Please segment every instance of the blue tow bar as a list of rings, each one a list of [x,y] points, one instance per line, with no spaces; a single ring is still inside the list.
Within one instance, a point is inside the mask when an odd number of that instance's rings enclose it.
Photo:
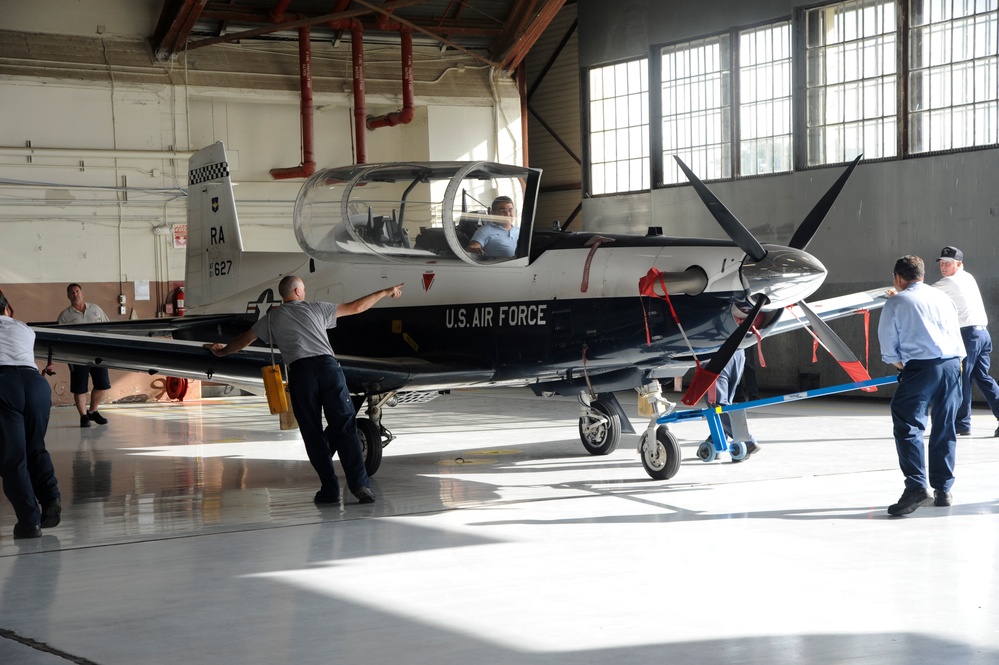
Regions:
[[[720,414],[743,411],[769,405],[796,401],[894,383],[897,381],[897,376],[887,376],[865,381],[839,385],[735,404],[673,412],[656,418],[657,424],[666,424],[705,418],[708,422],[711,434],[711,443],[704,442],[698,450],[698,458],[708,462],[713,461],[718,454],[728,451],[729,447],[721,423]],[[744,441],[734,440],[732,454],[734,460],[742,459],[746,450]],[[738,437],[738,432],[732,432]]]

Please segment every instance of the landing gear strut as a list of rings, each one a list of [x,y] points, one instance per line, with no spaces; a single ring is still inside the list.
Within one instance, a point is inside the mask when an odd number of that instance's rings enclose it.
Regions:
[[[666,425],[657,425],[657,418],[674,410],[675,404],[664,398],[658,381],[654,380],[638,389],[640,399],[645,399],[652,408],[653,413],[648,426],[639,439],[638,450],[643,466],[650,477],[656,480],[668,480],[678,472],[681,461],[681,453],[678,441]]]

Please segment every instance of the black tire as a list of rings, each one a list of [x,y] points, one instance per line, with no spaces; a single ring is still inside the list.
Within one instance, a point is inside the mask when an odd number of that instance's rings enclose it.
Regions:
[[[656,429],[656,444],[651,447],[647,447],[644,440],[647,436],[647,432],[643,433],[640,449],[640,455],[643,466],[650,477],[656,480],[667,480],[675,476],[680,467],[681,459],[681,453],[679,444],[676,438],[664,424]]]
[[[606,422],[598,423],[588,416],[581,416],[579,420],[579,430],[580,438],[585,449],[592,455],[607,455],[615,450],[620,440],[621,430],[620,416],[605,402],[599,399],[591,402],[589,409],[597,412],[606,418]]]
[[[356,421],[357,430],[361,443],[367,474],[372,477],[379,468],[382,461],[382,442],[380,428],[371,420],[367,418],[359,417]]]

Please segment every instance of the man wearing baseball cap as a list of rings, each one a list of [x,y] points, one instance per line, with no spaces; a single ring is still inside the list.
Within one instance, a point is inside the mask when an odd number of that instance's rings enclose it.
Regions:
[[[967,436],[971,435],[971,421],[972,381],[980,389],[992,413],[999,419],[999,385],[989,374],[992,343],[987,327],[988,319],[976,279],[963,268],[963,251],[953,246],[945,246],[937,260],[943,278],[932,285],[948,294],[957,307],[961,333],[967,354],[962,367],[962,401],[957,412],[955,424],[958,436]],[[994,432],[994,437],[999,437],[999,427]]]

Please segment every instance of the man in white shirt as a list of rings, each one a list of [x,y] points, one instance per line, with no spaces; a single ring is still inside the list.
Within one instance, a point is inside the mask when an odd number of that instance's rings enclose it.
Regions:
[[[70,389],[74,396],[74,400],[80,416],[80,427],[90,427],[91,421],[104,426],[108,421],[97,410],[105,393],[111,386],[107,368],[98,366],[76,365],[69,365],[70,373]],[[108,315],[97,305],[85,303],[83,289],[79,284],[72,283],[67,286],[67,297],[72,304],[59,314],[58,324],[100,323],[109,321]],[[87,400],[88,386],[91,378],[93,382],[93,390],[90,394],[89,405]]]
[[[954,302],[958,310],[959,324],[967,355],[962,368],[962,401],[958,410],[955,423],[958,436],[967,436],[971,435],[971,421],[972,383],[978,387],[994,415],[999,419],[999,385],[989,374],[992,343],[987,327],[988,319],[978,285],[974,277],[963,269],[963,252],[956,247],[948,246],[942,249],[938,261],[942,279],[932,285],[948,294]],[[999,427],[994,432],[994,437],[999,437]]]

